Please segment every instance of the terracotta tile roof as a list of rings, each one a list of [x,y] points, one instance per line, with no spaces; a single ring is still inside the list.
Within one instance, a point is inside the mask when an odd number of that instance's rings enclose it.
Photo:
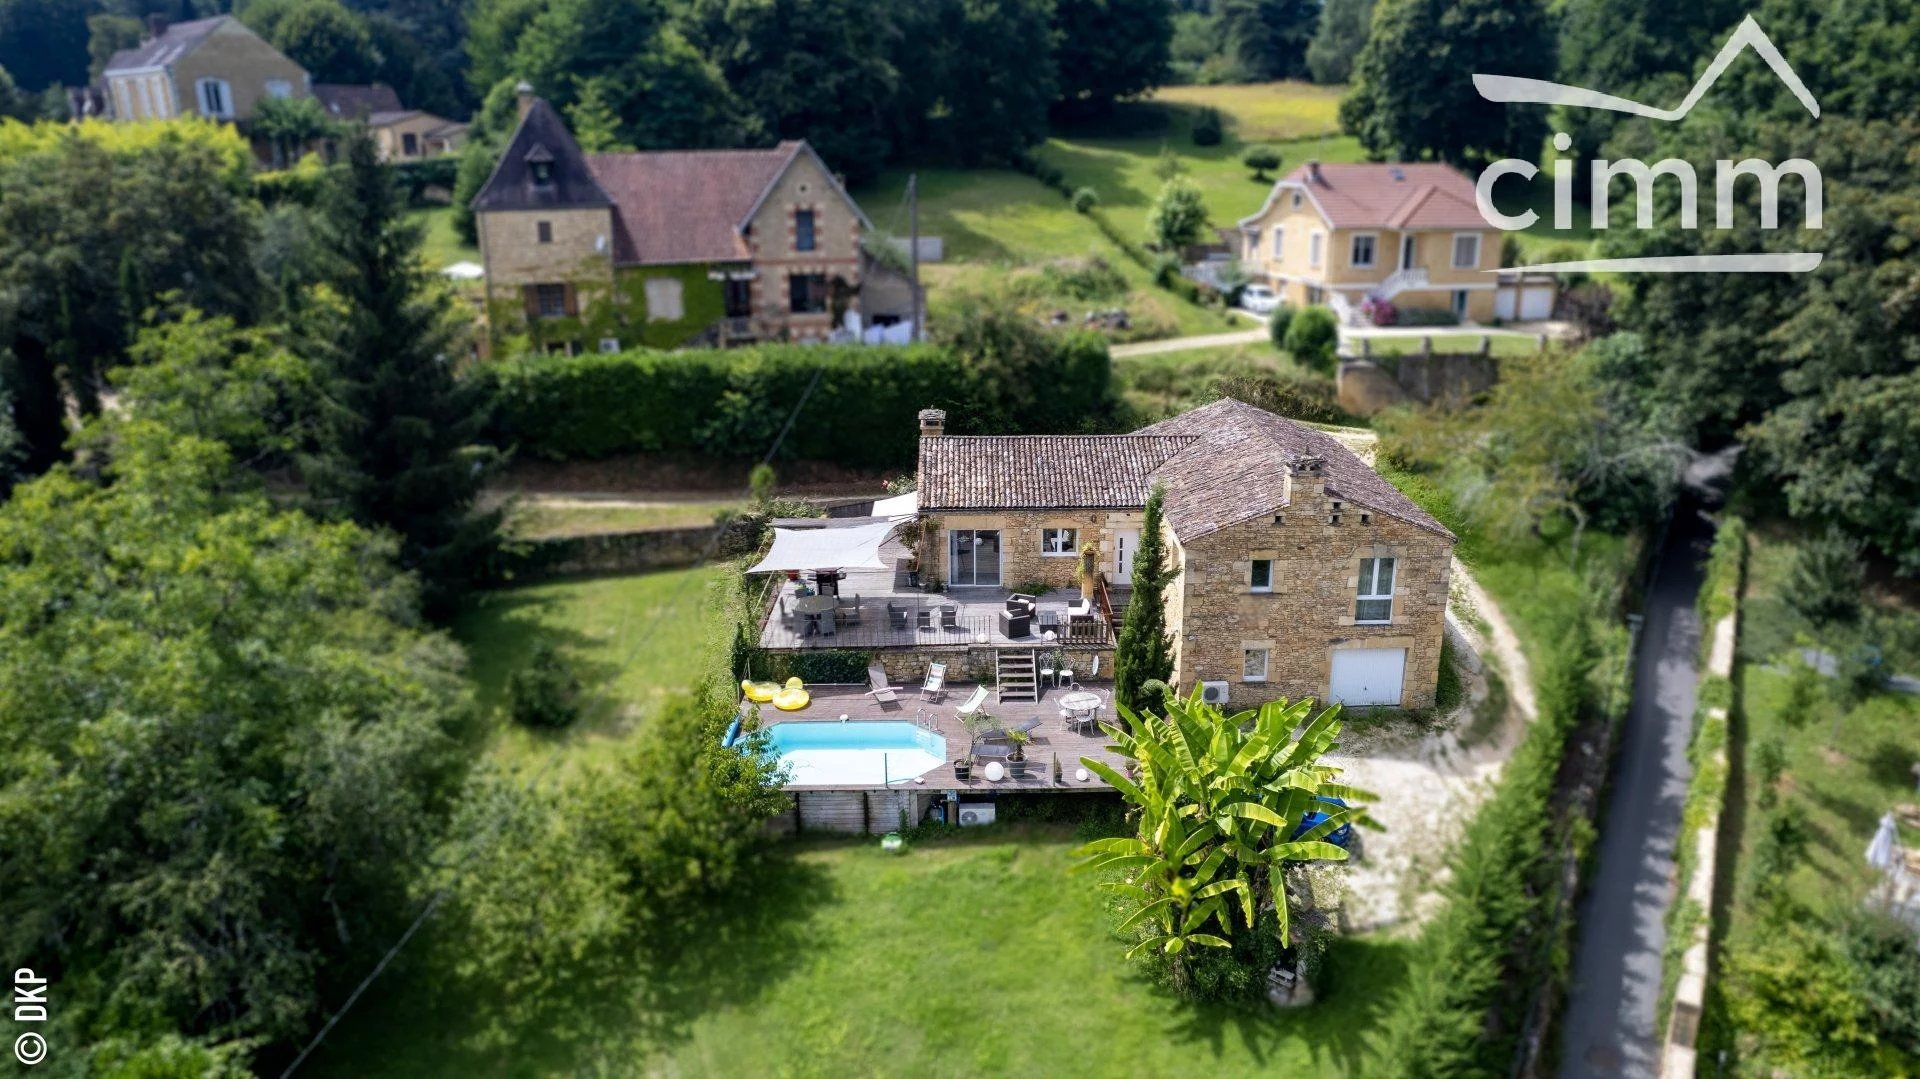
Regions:
[[[587,155],[586,161],[594,179],[616,206],[615,262],[622,264],[655,264],[745,260],[750,254],[739,228],[804,144],[789,140],[772,149],[676,151]]]
[[[128,70],[135,70],[171,64],[197,47],[224,22],[233,21],[233,16],[218,16],[210,18],[170,24],[164,32],[134,48],[117,51],[109,60],[102,75]]]
[[[1264,515],[1285,504],[1288,463],[1304,455],[1322,458],[1326,491],[1342,499],[1449,538],[1452,533],[1330,435],[1233,399],[1224,399],[1141,430],[1137,435],[1193,435],[1197,443],[1161,467],[1152,479],[1165,485],[1167,522],[1182,541]]]
[[[1352,163],[1319,165],[1319,180],[1313,180],[1309,166],[1303,165],[1287,175],[1280,183],[1304,186],[1336,228],[1436,228],[1483,229],[1490,227],[1478,212],[1473,181],[1450,165],[1415,161],[1411,163]]]
[[[376,114],[406,111],[394,89],[384,84],[333,84],[315,83],[311,91],[330,116],[352,119],[367,119]]]
[[[1144,505],[1155,470],[1198,440],[1192,434],[1144,434],[1084,436],[945,436],[921,438],[919,460],[920,508],[924,511],[979,509],[1138,508]]]

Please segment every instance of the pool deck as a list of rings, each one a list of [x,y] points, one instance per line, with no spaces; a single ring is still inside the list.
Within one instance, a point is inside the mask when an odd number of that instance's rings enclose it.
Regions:
[[[813,699],[806,709],[783,713],[766,704],[759,707],[761,726],[795,722],[839,722],[843,714],[851,721],[911,721],[946,738],[948,761],[915,780],[900,781],[890,785],[788,785],[787,791],[914,789],[979,793],[999,790],[1104,792],[1112,788],[1094,774],[1084,783],[1073,778],[1083,756],[1093,757],[1121,770],[1125,760],[1108,751],[1105,731],[1068,730],[1060,721],[1058,701],[1067,689],[1045,688],[1038,702],[989,702],[986,710],[1004,725],[1035,718],[1042,719],[1025,751],[1029,763],[1027,777],[990,782],[982,776],[984,762],[975,766],[970,780],[957,780],[951,761],[966,754],[971,737],[956,711],[972,691],[972,686],[951,688],[940,702],[922,700],[919,687],[896,687],[897,702],[880,705],[859,686],[820,685],[808,687]],[[1112,683],[1085,683],[1079,688],[1098,693],[1106,702],[1102,718],[1113,720]],[[1058,784],[1052,778],[1052,764],[1057,757],[1062,775]]]

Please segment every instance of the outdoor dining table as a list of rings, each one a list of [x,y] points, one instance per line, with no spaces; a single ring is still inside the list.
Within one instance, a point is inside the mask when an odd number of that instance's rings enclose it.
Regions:
[[[805,619],[806,627],[805,634],[810,635],[820,631],[822,616],[835,610],[836,597],[832,595],[796,596],[793,603],[794,612]]]
[[[1104,702],[1098,694],[1088,691],[1073,691],[1062,696],[1059,701],[1060,708],[1071,717],[1073,725],[1077,728],[1080,723],[1093,723],[1098,710]]]

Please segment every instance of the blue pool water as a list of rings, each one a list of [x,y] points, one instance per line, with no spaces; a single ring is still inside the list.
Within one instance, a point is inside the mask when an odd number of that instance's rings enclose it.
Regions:
[[[775,724],[767,730],[770,750],[789,770],[792,785],[876,785],[914,778],[946,762],[946,741],[942,736],[907,722],[864,721],[860,722],[795,722]]]

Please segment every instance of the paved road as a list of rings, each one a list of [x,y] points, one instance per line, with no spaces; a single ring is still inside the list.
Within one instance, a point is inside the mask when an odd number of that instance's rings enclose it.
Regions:
[[[1659,996],[1665,912],[1673,896],[1674,850],[1690,768],[1686,755],[1696,697],[1700,628],[1694,605],[1713,528],[1690,502],[1682,502],[1666,540],[1647,599],[1644,635],[1635,662],[1633,699],[1613,765],[1612,783],[1591,889],[1583,902],[1570,996],[1564,1025],[1560,1075],[1569,1079],[1606,1076],[1653,1076],[1658,1070],[1656,1010]]]

